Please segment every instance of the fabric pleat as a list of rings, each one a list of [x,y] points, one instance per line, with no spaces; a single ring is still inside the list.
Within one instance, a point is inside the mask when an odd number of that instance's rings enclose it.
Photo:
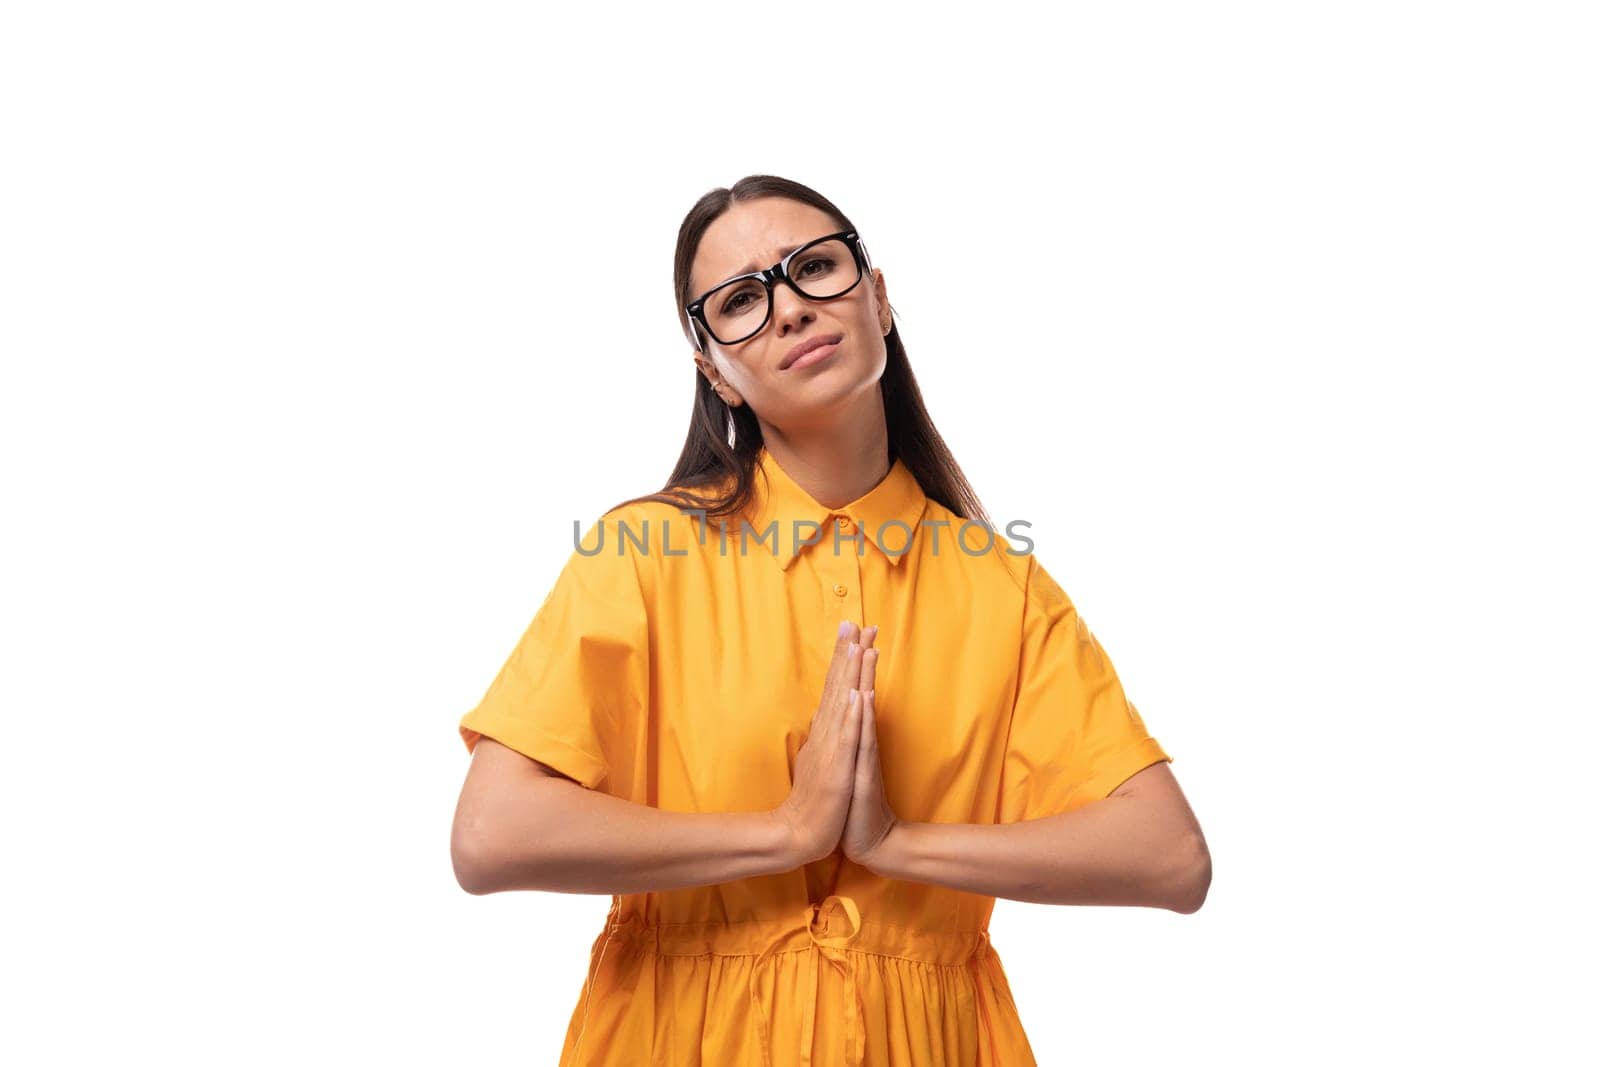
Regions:
[[[757,921],[729,924],[647,924],[613,913],[592,952],[592,966],[573,1015],[560,1062],[563,1067],[619,1067],[626,1064],[700,1065],[747,1064],[763,1067],[1024,1067],[1035,1062],[1012,999],[1001,962],[985,930],[938,932],[868,922],[851,896],[834,895],[809,907],[795,922]]]

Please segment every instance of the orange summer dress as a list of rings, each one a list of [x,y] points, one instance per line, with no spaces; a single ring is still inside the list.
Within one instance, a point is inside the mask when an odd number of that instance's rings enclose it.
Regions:
[[[1032,554],[928,498],[902,460],[863,497],[832,510],[816,502],[762,449],[752,503],[742,522],[709,523],[671,504],[651,501],[617,507],[591,525],[485,695],[458,726],[469,751],[484,734],[598,791],[675,812],[770,812],[789,795],[794,761],[816,710],[838,623],[877,624],[876,719],[886,793],[896,815],[907,821],[993,824],[1065,813],[1106,796],[1133,773],[1168,758],[1126,696],[1111,662],[1066,595]],[[657,1064],[888,1067],[1035,1064],[988,926],[995,897],[879,876],[835,853],[791,871],[713,885],[615,896],[597,937],[559,1061],[563,1067]]]

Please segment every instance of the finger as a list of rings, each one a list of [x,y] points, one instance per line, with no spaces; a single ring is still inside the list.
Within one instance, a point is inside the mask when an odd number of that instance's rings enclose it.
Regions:
[[[837,694],[847,683],[853,682],[853,677],[848,674],[847,652],[850,645],[859,641],[860,631],[851,620],[842,620],[838,628],[833,652],[825,678],[824,689],[824,696]]]
[[[878,748],[875,715],[875,692],[870,689],[862,691],[861,736],[858,749],[868,768],[872,767],[872,761],[877,759]]]
[[[813,719],[825,717],[826,712],[838,697],[847,679],[846,672],[849,645],[853,642],[849,632],[853,624],[848,620],[843,620],[835,630],[835,641],[826,670],[818,707]]]
[[[835,734],[842,729],[848,712],[849,694],[855,688],[854,679],[859,678],[860,646],[853,642],[846,646],[843,668],[844,676],[832,681],[825,685],[822,703],[815,716],[821,723],[822,730],[830,735]]]
[[[876,626],[861,631],[861,636],[858,642],[863,652],[871,647],[876,635]],[[862,689],[867,688],[862,682],[858,662],[856,671],[848,675],[849,684]]]
[[[860,690],[851,689],[846,702],[843,726],[839,732],[838,743],[841,753],[845,751],[855,752],[859,746],[862,719],[861,712],[862,703]]]
[[[867,790],[873,781],[873,761],[877,759],[877,755],[874,723],[869,710],[873,699],[871,691],[863,690],[862,695],[859,734],[855,758],[855,789],[859,792]]]
[[[866,654],[869,650],[873,653],[870,658],[871,662],[875,665],[878,654],[876,650],[875,641],[879,628],[875,625],[863,629],[860,643],[863,650],[862,673],[857,686],[864,691],[873,687],[872,675],[868,673],[868,659]]]
[[[879,653],[876,648],[868,648],[863,650],[859,682],[859,688],[865,692],[875,689],[875,679],[876,669]]]

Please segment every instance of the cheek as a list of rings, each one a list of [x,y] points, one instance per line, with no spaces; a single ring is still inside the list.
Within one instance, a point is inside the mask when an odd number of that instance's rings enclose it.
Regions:
[[[862,301],[861,312],[861,319],[865,327],[872,335],[881,337],[883,333],[879,317],[878,303],[874,297]]]
[[[758,378],[763,353],[747,348],[735,354],[725,354],[726,370],[724,376],[736,383],[743,383],[747,385]]]

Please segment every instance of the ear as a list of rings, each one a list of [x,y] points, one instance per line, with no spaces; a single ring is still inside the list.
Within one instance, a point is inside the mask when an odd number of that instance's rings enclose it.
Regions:
[[[712,384],[714,389],[730,407],[735,407],[742,403],[742,398],[736,390],[720,376],[713,363],[698,350],[693,350],[694,361],[698,369]]]
[[[885,337],[893,328],[892,310],[888,302],[886,286],[882,270],[874,268],[872,274],[880,328]]]

